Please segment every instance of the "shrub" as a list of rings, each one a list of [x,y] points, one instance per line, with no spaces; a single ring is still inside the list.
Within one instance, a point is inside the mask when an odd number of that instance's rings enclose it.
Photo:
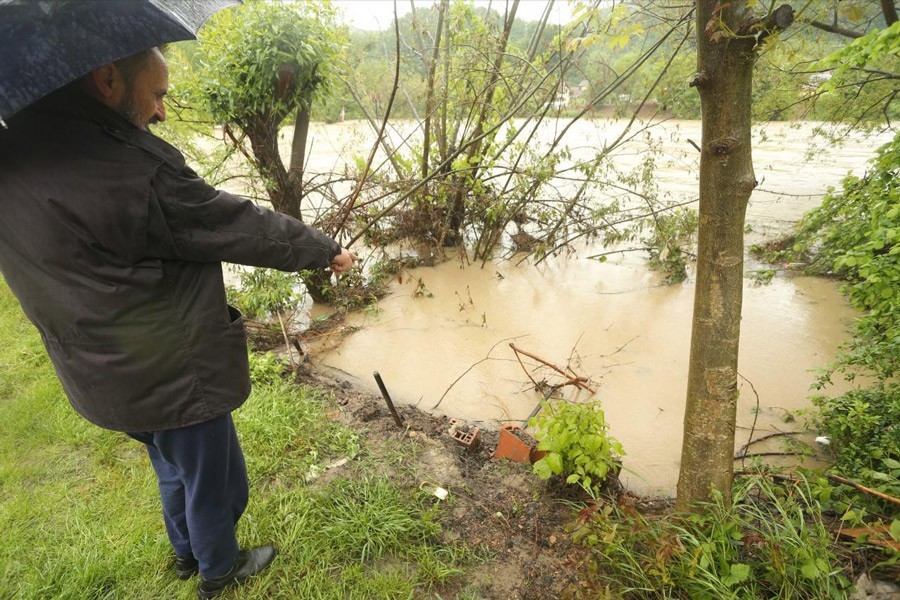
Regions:
[[[566,483],[576,483],[593,496],[611,472],[615,474],[619,467],[618,459],[625,454],[620,443],[608,435],[608,428],[603,410],[598,402],[582,403],[561,402],[553,403],[544,401],[543,412],[530,421],[529,425],[536,428],[535,436],[539,441],[537,449],[548,453],[534,464],[534,473],[545,480],[554,475],[566,475]]]
[[[837,450],[837,469],[856,477],[860,470],[890,473],[886,460],[899,460],[900,454],[896,441],[900,438],[900,385],[897,380],[900,369],[900,137],[899,133],[892,141],[879,148],[862,178],[849,175],[843,179],[841,192],[832,190],[825,197],[821,206],[804,215],[793,237],[776,244],[766,257],[770,260],[804,261],[809,272],[840,277],[846,281],[842,288],[852,305],[864,313],[855,323],[853,338],[819,379],[817,386],[823,388],[837,372],[851,381],[860,375],[866,376],[865,386],[834,398],[821,396],[812,399],[818,413],[811,420],[819,430],[832,436]]]

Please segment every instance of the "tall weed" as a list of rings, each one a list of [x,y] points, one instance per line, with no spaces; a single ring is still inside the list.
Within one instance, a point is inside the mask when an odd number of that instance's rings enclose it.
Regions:
[[[582,520],[573,532],[573,538],[591,548],[596,558],[597,576],[601,583],[618,589],[625,598],[743,599],[772,597],[804,599],[843,598],[850,585],[831,547],[831,536],[822,521],[820,508],[805,480],[795,483],[775,484],[761,475],[741,479],[735,484],[733,506],[727,507],[720,494],[698,514],[670,514],[660,517],[647,517],[627,507],[606,506],[597,514]]]

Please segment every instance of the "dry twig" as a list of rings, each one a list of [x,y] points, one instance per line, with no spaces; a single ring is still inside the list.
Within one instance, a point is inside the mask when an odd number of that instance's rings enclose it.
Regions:
[[[548,361],[533,354],[523,350],[510,343],[509,346],[517,355],[522,354],[531,358],[552,369],[567,379],[566,385],[574,385],[579,388],[587,391],[594,395],[596,391],[587,385],[588,378],[577,376],[572,376],[563,369],[553,364]]]

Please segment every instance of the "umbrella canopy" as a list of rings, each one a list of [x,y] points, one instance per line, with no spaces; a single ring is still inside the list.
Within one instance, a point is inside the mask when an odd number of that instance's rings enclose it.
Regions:
[[[21,109],[99,66],[165,43],[196,38],[197,30],[214,11],[237,3],[241,0],[0,0],[0,122]]]

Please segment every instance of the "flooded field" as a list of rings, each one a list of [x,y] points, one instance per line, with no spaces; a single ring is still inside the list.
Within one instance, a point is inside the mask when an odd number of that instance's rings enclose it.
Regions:
[[[612,435],[625,447],[626,486],[638,493],[673,495],[677,478],[686,387],[694,281],[667,286],[645,265],[640,253],[613,255],[605,264],[586,258],[598,249],[585,247],[575,256],[554,259],[537,266],[501,260],[483,266],[465,266],[459,259],[402,273],[376,309],[350,315],[347,324],[360,327],[335,348],[312,353],[318,364],[378,393],[372,372],[379,370],[395,401],[480,424],[521,423],[540,400],[528,378],[560,383],[551,371],[526,358],[527,374],[509,346],[509,342],[554,364],[571,367],[578,375],[589,377],[606,412]],[[737,448],[745,444],[756,419],[754,439],[771,432],[803,429],[797,411],[807,406],[813,372],[833,357],[855,315],[832,282],[814,278],[777,275],[770,285],[759,286],[746,278],[741,341]],[[860,172],[882,139],[849,138],[839,148],[815,147],[807,140],[812,125],[770,124],[756,132],[754,163],[759,185],[749,204],[747,244],[776,237],[819,201],[823,193],[849,171]],[[700,141],[699,122],[668,122],[649,134],[661,149],[657,182],[674,202],[696,197],[698,154],[687,140]],[[359,140],[365,137],[356,124],[319,125],[311,132],[313,166],[340,171],[340,162],[366,150]],[[616,134],[620,121],[578,123],[566,138],[574,152],[589,152]],[[640,161],[644,145],[636,145],[616,156],[623,166]],[[586,398],[568,391],[566,397]],[[328,307],[315,307],[318,315]]]

